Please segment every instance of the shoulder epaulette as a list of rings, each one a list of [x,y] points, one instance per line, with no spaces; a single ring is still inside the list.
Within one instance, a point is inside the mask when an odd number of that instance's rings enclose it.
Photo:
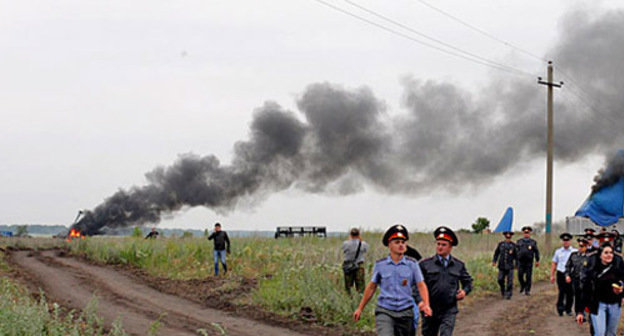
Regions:
[[[455,262],[462,264],[463,264],[465,263],[461,260],[453,256],[451,256],[452,260]]]
[[[386,260],[387,258],[388,257],[383,257],[383,258],[376,260],[375,263],[378,263]]]
[[[429,261],[433,260],[434,257],[432,256],[425,258],[420,261],[421,263],[425,262],[429,262]]]
[[[417,263],[418,261],[414,258],[409,256],[405,256],[405,259],[412,261]]]
[[[596,254],[597,254],[598,251],[595,249],[594,249],[591,251],[586,253],[586,256],[592,256]]]

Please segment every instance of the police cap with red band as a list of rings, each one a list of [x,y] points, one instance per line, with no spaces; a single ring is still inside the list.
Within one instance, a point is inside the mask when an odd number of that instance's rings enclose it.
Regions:
[[[400,224],[396,224],[387,229],[382,239],[382,242],[384,246],[388,246],[388,245],[391,240],[398,239],[402,239],[406,241],[409,239],[409,235],[407,230],[404,226]]]
[[[444,226],[439,226],[434,232],[434,236],[436,240],[444,240],[450,242],[452,246],[456,246],[458,245],[458,241],[457,237],[453,231],[449,228]]]
[[[601,244],[607,242],[605,243],[609,243],[615,240],[616,236],[612,233],[608,232],[602,232],[596,236]]]

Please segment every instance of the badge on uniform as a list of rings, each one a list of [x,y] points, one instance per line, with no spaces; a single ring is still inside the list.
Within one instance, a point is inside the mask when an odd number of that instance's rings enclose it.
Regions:
[[[510,255],[513,254],[513,250],[509,250],[509,253]]]
[[[528,246],[528,249],[531,250],[532,248],[532,246]]]
[[[407,279],[403,279],[402,282],[402,286],[407,286],[408,282],[408,280]]]

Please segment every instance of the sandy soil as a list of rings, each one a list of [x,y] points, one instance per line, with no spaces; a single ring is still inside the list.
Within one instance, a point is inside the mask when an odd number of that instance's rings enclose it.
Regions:
[[[122,320],[124,329],[134,335],[145,335],[154,321],[159,320],[162,325],[158,330],[160,335],[197,335],[196,330],[201,328],[207,331],[209,335],[239,335],[243,336],[252,335],[298,336],[307,334],[230,314],[219,309],[210,308],[188,299],[165,293],[112,268],[93,265],[73,258],[59,256],[59,251],[46,251],[38,254],[28,251],[14,251],[10,257],[11,261],[26,274],[25,278],[33,285],[42,288],[50,300],[58,302],[63,306],[79,310],[84,308],[95,294],[98,301],[98,313],[108,325],[118,318]]]

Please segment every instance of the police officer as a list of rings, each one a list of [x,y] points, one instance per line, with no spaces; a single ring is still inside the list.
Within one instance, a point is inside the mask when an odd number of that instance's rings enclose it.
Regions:
[[[568,233],[562,233],[560,237],[563,246],[556,250],[553,256],[552,260],[551,275],[550,279],[551,283],[555,283],[556,280],[559,293],[556,305],[557,311],[560,317],[565,312],[568,316],[572,316],[573,290],[571,283],[567,283],[565,280],[565,266],[572,252],[578,251],[576,249],[570,246],[570,240],[572,239],[572,235]],[[555,270],[556,272],[556,278],[555,275]]]
[[[614,252],[621,255],[622,253],[622,249],[623,241],[621,236],[620,235],[618,230],[616,229],[614,229],[611,231],[614,236],[613,246],[614,248]]]
[[[510,231],[503,232],[505,240],[500,242],[495,250],[492,262],[494,267],[498,264],[499,273],[498,274],[498,282],[502,297],[506,299],[511,299],[513,287],[513,270],[518,266],[518,257],[516,245],[510,240],[514,233]]]
[[[529,225],[522,228],[523,238],[519,239],[516,244],[518,252],[518,276],[520,287],[520,293],[524,292],[527,296],[530,295],[530,291],[532,283],[532,276],[533,260],[535,260],[535,266],[539,268],[539,263],[540,257],[537,242],[530,237],[533,230]]]
[[[587,235],[592,235],[591,236],[592,238],[590,242],[591,246],[590,248],[588,245],[588,249],[593,250],[591,249],[597,248],[599,247],[599,243],[597,239],[596,238],[596,230],[590,227],[584,229],[584,233]],[[586,240],[587,238],[587,236],[586,235]]]
[[[588,264],[587,248],[590,243],[584,238],[577,238],[578,246],[579,246],[578,251],[572,252],[566,264],[565,271],[565,279],[566,283],[571,284],[574,292],[574,306],[576,315],[581,314],[585,319],[584,313],[585,313],[582,301],[582,284],[585,268]]]
[[[593,233],[587,231],[587,228],[583,237],[583,238],[588,241],[588,244],[586,248],[586,254],[588,254],[596,250],[597,250],[598,242],[596,238]]]
[[[372,278],[365,290],[360,303],[353,315],[354,321],[358,321],[365,306],[373,296],[377,288],[380,288],[375,316],[377,336],[411,336],[415,333],[413,324],[414,320],[414,292],[412,286],[416,284],[419,299],[423,303],[419,304],[425,316],[431,315],[428,290],[423,279],[423,275],[417,261],[404,255],[408,238],[408,231],[401,225],[394,225],[387,230],[383,237],[382,242],[389,250],[388,256],[377,261],[374,266]]]
[[[441,226],[434,231],[434,236],[436,240],[436,254],[419,262],[430,296],[431,308],[433,312],[432,316],[423,315],[422,336],[438,336],[438,331],[440,336],[451,336],[454,328],[456,315],[458,311],[456,304],[472,291],[472,278],[468,273],[463,262],[451,255],[452,248],[458,245],[458,239],[454,232],[448,227]]]

